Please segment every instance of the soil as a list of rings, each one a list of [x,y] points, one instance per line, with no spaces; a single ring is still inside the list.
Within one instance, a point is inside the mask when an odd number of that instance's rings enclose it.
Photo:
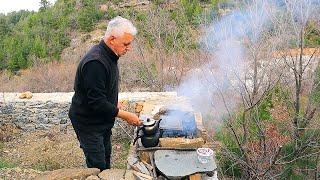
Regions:
[[[7,141],[0,141],[0,178],[8,179],[27,179],[32,178],[44,171],[53,170],[63,168],[76,168],[85,167],[85,161],[83,153],[79,146],[78,141],[72,127],[68,127],[65,131],[61,132],[58,126],[49,131],[20,132],[22,131],[17,128],[13,129],[14,126],[11,126],[5,125],[11,128],[11,131],[7,131],[6,137]],[[117,139],[117,141],[113,140],[112,164],[112,168],[126,169],[126,160],[130,143],[130,139]]]

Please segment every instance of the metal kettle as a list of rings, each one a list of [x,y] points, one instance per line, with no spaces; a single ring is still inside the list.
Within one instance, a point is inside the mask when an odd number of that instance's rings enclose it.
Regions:
[[[153,147],[157,146],[159,144],[159,140],[162,134],[163,133],[159,132],[155,134],[150,136],[146,135],[138,135],[134,140],[133,144],[135,144],[138,139],[141,138],[141,142],[143,146],[144,147],[146,148]]]
[[[141,138],[141,142],[144,147],[153,147],[157,146],[159,142],[159,138],[161,137],[162,133],[162,132],[159,127],[161,119],[157,121],[153,119],[149,118],[148,117],[145,121],[144,119],[142,126],[138,127],[137,132],[136,138],[134,140],[133,144],[140,138]],[[142,132],[142,133],[139,132],[143,131]]]
[[[140,132],[138,131],[142,130],[144,135],[153,135],[159,131],[160,121],[163,119],[161,119],[157,121],[153,119],[150,118],[146,118],[148,119],[144,120],[142,126],[139,127],[137,131]]]

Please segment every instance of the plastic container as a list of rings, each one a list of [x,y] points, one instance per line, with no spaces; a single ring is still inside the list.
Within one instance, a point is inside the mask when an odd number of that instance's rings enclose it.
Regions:
[[[213,150],[209,148],[198,148],[197,151],[198,158],[199,162],[204,164],[207,163],[211,161],[213,157]]]

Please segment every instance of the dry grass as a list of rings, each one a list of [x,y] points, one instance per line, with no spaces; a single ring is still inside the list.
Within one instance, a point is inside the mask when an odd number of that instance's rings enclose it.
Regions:
[[[157,56],[157,51],[150,52],[144,51],[142,55],[137,48],[119,60],[120,76],[120,91],[161,91],[166,90],[165,87],[174,87],[179,84],[190,69],[190,67],[195,67],[198,62],[192,62],[191,59],[202,59],[200,52],[197,51],[189,52],[189,54],[180,53],[164,55],[165,59],[162,65]],[[41,64],[26,70],[21,70],[15,75],[6,71],[0,72],[0,92],[21,92],[30,91],[34,93],[39,92],[72,92],[73,88],[76,69],[81,57],[77,61],[74,59],[61,62],[56,62],[56,61],[46,64]]]
[[[0,74],[0,82],[3,86],[0,86],[0,91],[5,92],[21,92],[25,91],[38,92],[54,92],[58,91],[63,92],[68,92],[73,90],[73,85],[77,64],[70,62],[62,62],[64,63],[56,62],[52,62],[47,64],[41,64],[34,67],[29,70],[24,70],[20,71],[17,75],[13,75],[10,73],[5,71]]]
[[[0,158],[21,168],[30,168],[42,171],[58,169],[62,168],[81,167],[85,166],[84,156],[82,150],[80,149],[78,141],[72,128],[70,126],[67,131],[63,133],[59,131],[58,127],[50,131],[37,131],[30,133],[25,133],[17,137],[11,141],[4,144]],[[122,139],[121,141],[113,141],[112,160],[112,164],[113,168],[126,168],[126,162],[130,141],[126,139]]]

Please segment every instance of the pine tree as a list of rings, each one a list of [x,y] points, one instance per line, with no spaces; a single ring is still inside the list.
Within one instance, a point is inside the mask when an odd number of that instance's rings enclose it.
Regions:
[[[43,11],[47,9],[51,4],[48,0],[42,0],[38,3],[40,3],[40,6],[39,11]]]

